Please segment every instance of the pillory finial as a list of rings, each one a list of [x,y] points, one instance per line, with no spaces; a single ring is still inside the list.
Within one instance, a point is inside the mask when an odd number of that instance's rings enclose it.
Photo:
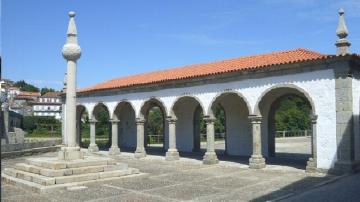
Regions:
[[[341,7],[338,12],[339,14],[339,19],[338,26],[336,30],[336,33],[339,38],[336,42],[335,44],[337,47],[337,55],[343,55],[350,54],[349,49],[349,48],[351,44],[346,38],[348,36],[348,32],[345,21],[344,14],[345,13],[343,9]]]

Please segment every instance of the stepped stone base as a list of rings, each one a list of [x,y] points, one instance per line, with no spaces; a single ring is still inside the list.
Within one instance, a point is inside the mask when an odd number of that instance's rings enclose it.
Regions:
[[[129,168],[125,163],[116,163],[113,159],[104,157],[93,157],[89,156],[82,159],[70,160],[59,160],[55,157],[50,157],[32,158],[26,159],[26,163],[19,163],[15,165],[15,168],[5,168],[2,174],[2,179],[7,183],[13,184],[32,191],[40,193],[43,192],[55,191],[59,189],[74,186],[83,185],[84,183],[115,179],[119,177],[135,174],[139,174],[139,170],[134,168]]]
[[[206,152],[203,158],[203,164],[208,165],[216,164],[220,162],[219,161],[215,152]]]
[[[249,160],[249,168],[254,169],[261,169],[266,167],[265,159],[260,155],[261,156],[254,155],[253,154]]]

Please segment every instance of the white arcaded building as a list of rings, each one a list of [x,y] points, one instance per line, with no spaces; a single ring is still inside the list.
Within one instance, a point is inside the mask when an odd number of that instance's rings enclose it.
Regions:
[[[214,147],[214,115],[212,110],[215,105],[220,103],[226,113],[226,144],[225,148],[228,155],[243,156],[249,156],[249,167],[254,168],[263,168],[266,164],[265,158],[272,156],[274,152],[275,138],[272,132],[274,111],[274,104],[285,95],[295,95],[303,98],[311,105],[312,135],[312,154],[307,164],[307,171],[318,170],[322,171],[337,170],[348,171],[353,170],[360,161],[360,137],[359,120],[360,88],[360,56],[349,52],[350,44],[346,38],[347,32],[342,10],[340,10],[339,24],[337,31],[338,39],[336,43],[337,53],[333,55],[324,54],[304,49],[297,49],[252,56],[242,57],[204,64],[200,64],[147,73],[110,80],[78,91],[77,96],[77,118],[79,122],[82,113],[86,111],[90,116],[91,141],[89,151],[94,152],[98,150],[95,140],[95,125],[98,108],[105,107],[109,113],[112,125],[112,144],[109,154],[120,154],[120,147],[132,147],[135,151],[135,157],[146,157],[146,150],[144,143],[145,125],[149,109],[155,106],[159,107],[166,118],[165,125],[165,140],[164,145],[167,160],[178,160],[180,151],[190,152],[200,148],[200,143],[198,117],[201,111],[206,119],[207,133],[207,148],[203,160],[207,164],[213,164],[218,162]]]

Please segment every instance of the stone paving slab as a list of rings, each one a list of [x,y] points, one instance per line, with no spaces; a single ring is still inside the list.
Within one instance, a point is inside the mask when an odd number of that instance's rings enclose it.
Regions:
[[[51,193],[38,194],[26,191],[20,188],[2,183],[2,201],[247,201],[251,200],[258,201],[264,201],[269,200],[294,193],[299,193],[327,180],[335,178],[333,176],[321,177],[310,177],[302,170],[296,169],[289,171],[280,166],[262,170],[252,170],[245,167],[241,167],[237,166],[232,163],[222,162],[218,165],[204,166],[201,161],[183,158],[176,162],[171,162],[165,161],[163,157],[149,155],[148,157],[141,159],[134,159],[131,154],[123,152],[122,155],[115,157],[117,163],[126,163],[130,167],[137,168],[144,174],[127,177],[86,185],[87,189],[61,190]],[[13,167],[17,163],[23,162],[24,158],[17,158],[15,159],[9,159],[2,162],[2,168],[7,167]],[[56,155],[56,152],[51,154],[44,154],[44,156]]]

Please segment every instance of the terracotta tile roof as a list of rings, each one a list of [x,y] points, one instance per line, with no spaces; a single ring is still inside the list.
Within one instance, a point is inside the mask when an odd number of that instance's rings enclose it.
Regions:
[[[42,95],[38,92],[35,92],[21,91],[18,96],[19,97],[38,97]]]
[[[121,88],[165,82],[168,81],[185,79],[197,77],[213,75],[231,72],[248,70],[265,68],[276,65],[287,64],[328,58],[334,55],[327,55],[301,48],[292,50],[273,52],[265,54],[235,58],[221,61],[212,62],[205,64],[198,64],[158,71],[145,73],[118,78],[103,82],[87,88],[81,89],[77,92],[82,93],[110,89]]]
[[[61,92],[48,92],[43,95],[41,97],[51,98],[60,97],[61,96]]]

